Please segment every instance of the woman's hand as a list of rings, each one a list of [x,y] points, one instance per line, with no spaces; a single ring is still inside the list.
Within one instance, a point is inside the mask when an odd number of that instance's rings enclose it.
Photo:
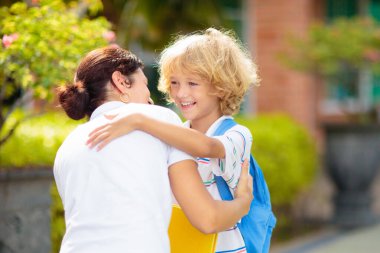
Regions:
[[[97,146],[97,151],[99,151],[103,148],[110,142],[115,139],[119,137],[127,134],[137,129],[138,128],[138,124],[141,120],[142,116],[139,114],[132,114],[122,118],[114,118],[118,115],[107,116],[105,117],[111,120],[110,122],[95,129],[89,134],[89,138],[86,143],[90,148]]]
[[[254,198],[253,193],[253,179],[251,175],[249,173],[249,161],[247,158],[242,165],[242,169],[238,185],[237,186],[234,193],[235,194],[235,198],[244,198],[248,201],[245,202],[246,214],[249,211],[251,202]]]

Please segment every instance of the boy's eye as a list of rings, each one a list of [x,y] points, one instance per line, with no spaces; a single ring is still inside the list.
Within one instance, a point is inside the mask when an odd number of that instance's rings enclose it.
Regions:
[[[189,82],[189,85],[192,86],[197,86],[198,84],[194,82]]]
[[[173,85],[176,85],[179,84],[175,81],[171,81],[170,83],[173,87]]]

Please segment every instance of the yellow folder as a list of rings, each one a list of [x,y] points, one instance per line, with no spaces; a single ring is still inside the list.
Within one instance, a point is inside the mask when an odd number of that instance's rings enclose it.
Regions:
[[[192,226],[185,215],[181,209],[178,205],[173,205],[171,221],[169,227],[169,236],[171,249],[171,253],[214,253],[215,251],[217,236],[217,234],[204,234]]]

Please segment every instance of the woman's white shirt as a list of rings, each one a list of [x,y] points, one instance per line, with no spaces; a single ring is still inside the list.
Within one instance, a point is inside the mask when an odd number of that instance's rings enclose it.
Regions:
[[[85,145],[90,131],[108,122],[103,114],[118,114],[118,118],[133,113],[139,112],[166,122],[181,125],[181,121],[175,113],[168,109],[158,106],[139,104],[126,104],[119,102],[108,102],[97,108],[92,115],[90,121],[76,128],[66,139],[57,153],[54,166],[54,174],[58,189],[64,205],[66,226],[66,230],[60,252],[65,253],[73,252],[77,253],[148,252],[166,253],[170,252],[170,247],[167,232],[171,214],[171,193],[168,175],[168,167],[176,162],[194,158],[141,131],[136,131],[114,140],[98,153],[95,149],[90,149]]]

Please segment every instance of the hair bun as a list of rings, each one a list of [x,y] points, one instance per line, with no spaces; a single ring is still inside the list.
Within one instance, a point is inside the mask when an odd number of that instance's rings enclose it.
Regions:
[[[79,93],[87,92],[82,81],[78,81],[76,82],[72,85],[77,91]]]
[[[89,101],[90,101],[88,92],[84,86],[83,82],[79,81],[74,84],[62,86],[58,88],[58,93],[59,101],[66,113],[70,118],[77,120],[84,118],[86,114],[89,109]]]

